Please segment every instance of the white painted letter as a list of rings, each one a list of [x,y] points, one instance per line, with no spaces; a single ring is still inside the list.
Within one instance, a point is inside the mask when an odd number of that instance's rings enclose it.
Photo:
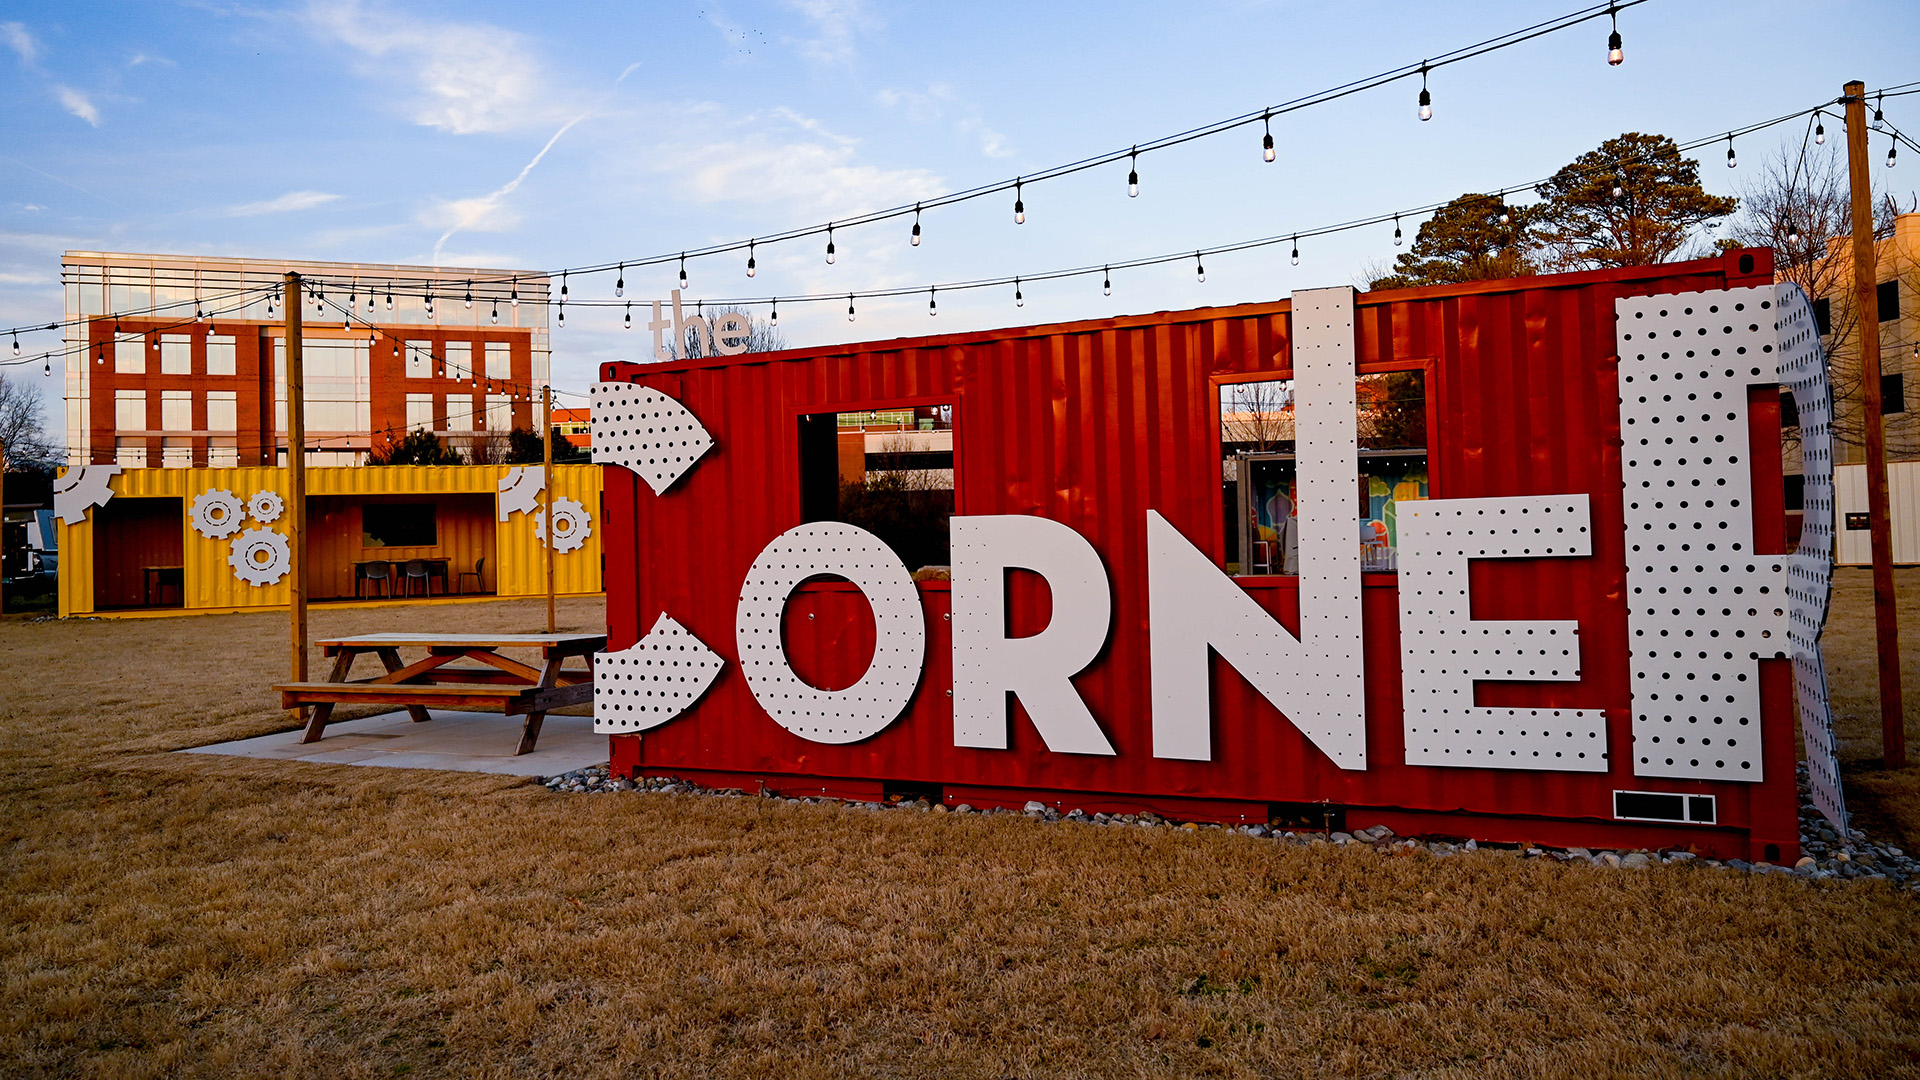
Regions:
[[[750,342],[750,320],[747,315],[737,312],[726,312],[715,316],[712,334],[717,352],[723,355],[738,355],[747,352]]]
[[[1050,751],[1110,755],[1116,753],[1069,679],[1100,654],[1112,619],[1108,579],[1097,552],[1087,540],[1064,524],[1034,516],[996,515],[951,518],[954,745],[998,749],[1008,747],[1009,714],[1006,693],[1015,692]],[[1010,568],[1028,569],[1045,578],[1052,595],[1052,616],[1046,629],[1030,637],[1008,638],[1006,623],[1006,571]]]

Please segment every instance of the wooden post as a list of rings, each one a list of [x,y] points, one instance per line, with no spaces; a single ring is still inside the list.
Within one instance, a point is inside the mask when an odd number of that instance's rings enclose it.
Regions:
[[[556,633],[555,584],[555,552],[553,538],[553,506],[552,493],[556,479],[553,473],[553,428],[551,412],[551,386],[543,386],[543,476],[542,495],[544,512],[545,570],[547,609],[547,633]]]
[[[291,632],[291,682],[306,682],[308,674],[308,635],[306,601],[306,488],[304,470],[304,415],[301,278],[297,273],[286,273],[284,291],[288,459],[287,510],[290,545],[289,589]],[[304,715],[304,707],[294,709],[297,718]]]
[[[1864,82],[1854,81],[1844,85],[1845,120],[1850,174],[1855,317],[1858,330],[1863,398],[1867,482],[1884,761],[1887,768],[1903,768],[1906,763],[1903,702],[1891,538],[1888,483],[1882,410],[1880,321],[1877,300],[1878,269],[1874,236],[1867,122],[1864,115]]]

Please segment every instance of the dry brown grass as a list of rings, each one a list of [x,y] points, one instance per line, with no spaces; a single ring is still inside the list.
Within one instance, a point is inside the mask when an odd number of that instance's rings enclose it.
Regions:
[[[1600,871],[1484,853],[1450,859],[1291,847],[1219,833],[1110,829],[735,799],[559,795],[511,778],[170,755],[165,750],[286,727],[265,688],[284,660],[279,617],[237,616],[131,622],[0,623],[0,851],[0,1074],[126,1076],[234,1075],[1090,1076],[1920,1075],[1920,901],[1878,885],[1821,884],[1708,870]],[[537,603],[318,613],[317,631],[537,629]],[[597,625],[597,605],[569,602],[562,623]]]

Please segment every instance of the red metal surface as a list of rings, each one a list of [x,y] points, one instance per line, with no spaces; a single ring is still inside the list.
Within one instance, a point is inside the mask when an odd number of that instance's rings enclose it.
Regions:
[[[1290,374],[1288,302],[655,365],[605,364],[603,379],[647,384],[684,403],[710,429],[716,448],[663,497],[620,468],[606,471],[609,646],[625,648],[664,610],[730,662],[691,712],[641,737],[613,737],[615,764],[623,771],[841,778],[1006,793],[1067,793],[1085,805],[1205,800],[1222,805],[1331,802],[1359,822],[1397,813],[1445,814],[1448,821],[1526,821],[1534,839],[1562,832],[1596,844],[1656,836],[1756,858],[1767,843],[1790,853],[1796,835],[1792,719],[1787,679],[1763,673],[1764,784],[1643,780],[1633,777],[1613,302],[1617,298],[1761,284],[1772,280],[1768,252],[1739,251],[1692,263],[1367,294],[1355,301],[1359,371],[1427,367],[1434,498],[1589,493],[1595,538],[1592,558],[1475,562],[1475,619],[1578,619],[1585,676],[1579,683],[1479,683],[1478,704],[1606,708],[1612,771],[1598,774],[1416,767],[1403,764],[1395,576],[1365,574],[1368,770],[1340,770],[1223,662],[1215,660],[1214,760],[1200,763],[1150,756],[1145,535],[1147,510],[1157,510],[1218,563],[1222,557],[1218,384]],[[1064,522],[1089,539],[1107,566],[1115,608],[1108,647],[1074,683],[1118,751],[1114,757],[1050,753],[1017,710],[1006,751],[953,746],[946,585],[921,583],[929,630],[925,676],[907,712],[880,735],[849,747],[809,743],[777,726],[755,702],[734,662],[734,609],[740,582],[764,545],[801,521],[797,417],[809,413],[950,402],[955,405],[956,514],[1034,514]],[[807,585],[789,608],[786,634],[798,670],[820,686],[856,680],[872,650],[872,618],[860,593],[846,586]],[[1610,819],[1615,788],[1716,794],[1718,829],[1631,825]],[[1297,631],[1297,579],[1241,578],[1250,595]],[[1044,588],[1020,574],[1010,590],[1015,634],[1045,625]],[[1755,502],[1761,544],[1781,551],[1783,510],[1777,466]],[[1756,447],[1778,438],[1778,420],[1755,413]]]

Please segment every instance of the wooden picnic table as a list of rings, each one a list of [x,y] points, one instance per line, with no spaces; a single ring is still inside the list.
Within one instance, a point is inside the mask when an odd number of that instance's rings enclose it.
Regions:
[[[497,709],[506,715],[526,715],[517,755],[533,751],[545,714],[554,709],[593,701],[592,655],[606,648],[605,634],[453,635],[386,633],[318,641],[325,655],[337,658],[327,681],[280,684],[273,688],[282,695],[282,708],[314,707],[302,742],[318,742],[335,706],[344,702],[403,705],[416,723],[430,720],[429,707]],[[376,654],[386,673],[370,679],[348,680],[355,659],[366,652]],[[498,654],[501,648],[540,649],[540,668]],[[426,649],[426,657],[406,664],[400,657],[401,648]],[[586,660],[586,670],[562,670],[564,663],[575,656]],[[477,661],[455,666],[454,660]]]

